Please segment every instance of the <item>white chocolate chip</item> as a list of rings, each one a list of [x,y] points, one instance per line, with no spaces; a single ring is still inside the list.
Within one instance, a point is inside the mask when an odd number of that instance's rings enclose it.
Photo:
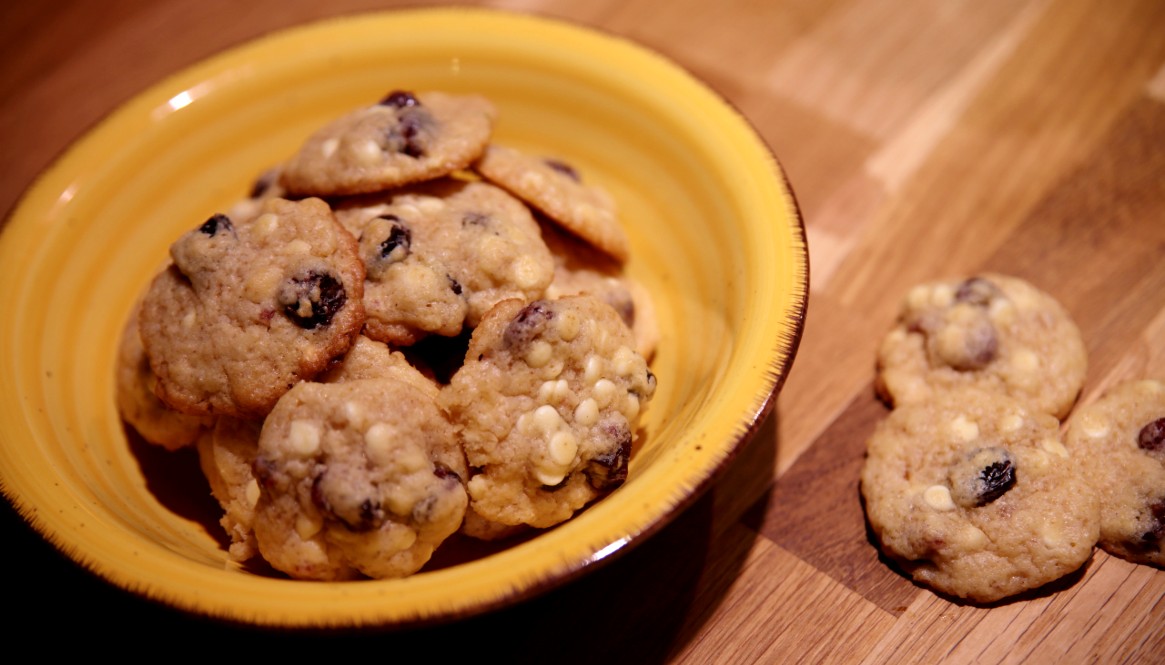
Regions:
[[[331,157],[335,153],[339,146],[339,138],[331,138],[324,141],[321,145],[321,155],[326,159]]]
[[[275,293],[283,279],[283,272],[276,266],[267,266],[266,268],[256,271],[247,281],[244,287],[245,297],[252,302],[260,303],[271,297],[271,294]]]
[[[511,269],[513,283],[521,290],[528,291],[536,288],[542,281],[543,272],[539,268],[538,263],[531,256],[523,255],[514,260]]]
[[[1087,436],[1094,439],[1098,439],[1106,436],[1110,430],[1108,420],[1092,411],[1083,411],[1078,420],[1078,424]]]
[[[963,442],[970,442],[975,440],[979,437],[980,431],[977,423],[969,419],[962,414],[958,414],[949,424],[949,431],[951,435],[955,440]]]
[[[539,189],[543,187],[545,180],[544,176],[536,171],[530,170],[523,173],[520,178],[520,181],[523,188],[534,189]]]
[[[1065,459],[1069,457],[1069,453],[1065,446],[1058,440],[1053,438],[1046,438],[1040,441],[1040,448],[1047,452],[1058,456]]]
[[[445,209],[446,204],[441,198],[430,196],[424,196],[418,198],[415,203],[419,212],[426,214],[432,214],[440,212]]]
[[[309,254],[311,253],[311,245],[306,241],[297,238],[287,243],[285,250],[286,255],[297,256]]]
[[[1012,361],[1012,365],[1017,371],[1027,374],[1032,374],[1038,371],[1041,363],[1038,355],[1029,349],[1019,349],[1013,354]]]
[[[954,510],[956,506],[951,497],[950,490],[944,485],[932,485],[925,490],[923,494],[923,499],[928,506],[936,510],[944,512]]]
[[[988,539],[985,533],[976,527],[971,525],[966,525],[959,533],[958,537],[960,542],[965,546],[969,548],[981,548],[988,543]]]
[[[352,146],[352,152],[355,159],[356,163],[367,166],[375,165],[383,159],[383,153],[380,147],[375,141],[369,140],[364,140]]]
[[[545,381],[556,379],[562,372],[564,368],[564,362],[560,359],[553,359],[539,370],[537,374],[539,378]]]
[[[613,360],[615,369],[618,375],[623,376],[629,376],[635,372],[637,359],[635,353],[628,346],[621,346],[616,350]]]
[[[271,235],[279,227],[279,219],[277,215],[273,213],[264,213],[257,218],[252,224],[253,233],[260,238],[265,238]]]
[[[300,539],[306,541],[312,538],[322,530],[323,526],[323,521],[322,517],[312,511],[311,513],[299,513],[296,517],[294,528]]]
[[[388,423],[384,422],[377,422],[367,429],[364,435],[366,453],[371,461],[378,466],[386,466],[391,462],[393,444],[398,435],[396,428]]]
[[[566,380],[558,379],[543,382],[539,389],[539,399],[543,402],[550,404],[561,403],[570,393],[569,385]]]
[[[565,476],[565,472],[550,472],[539,469],[535,469],[534,474],[535,479],[540,483],[544,485],[553,487],[561,483]]]
[[[557,432],[550,437],[548,444],[548,452],[551,460],[556,464],[563,467],[568,467],[573,461],[578,448],[578,442],[576,437],[569,431],[563,430]]]
[[[349,425],[358,429],[363,429],[364,413],[363,409],[358,403],[349,401],[344,404],[344,417]]]
[[[1050,522],[1045,522],[1039,526],[1039,532],[1041,539],[1046,546],[1054,548],[1060,546],[1063,542],[1063,533],[1057,524]]]
[[[289,441],[292,453],[300,456],[307,457],[316,454],[319,450],[322,433],[318,424],[304,420],[293,420],[289,427]]]
[[[1024,419],[1022,415],[1017,413],[1008,413],[1001,418],[998,424],[998,428],[1001,433],[1013,433],[1019,431],[1022,427],[1024,423]]]
[[[249,507],[253,508],[257,505],[261,492],[257,479],[252,478],[247,484],[244,491],[244,497],[246,502]]]
[[[540,368],[545,366],[550,360],[553,354],[553,350],[550,344],[543,340],[535,340],[530,343],[524,358],[525,362],[532,368]]]
[[[556,320],[557,330],[560,338],[565,341],[569,342],[574,340],[580,332],[581,322],[576,312],[572,310],[566,310],[559,315]]]
[[[613,382],[607,379],[600,379],[594,384],[593,391],[594,398],[600,408],[604,408],[611,404],[619,389]]]
[[[935,285],[930,294],[930,303],[936,307],[943,308],[949,307],[954,301],[956,290],[953,286],[944,283],[940,283]]]
[[[597,423],[599,418],[599,408],[595,399],[591,398],[586,398],[579,403],[575,410],[574,415],[575,422],[584,427],[590,427]]]
[[[627,393],[624,398],[624,404],[621,410],[622,414],[626,417],[629,422],[633,422],[638,416],[641,406],[638,397],[632,393]]]
[[[190,329],[196,324],[197,320],[197,315],[194,310],[189,311],[183,316],[182,323],[183,328]]]
[[[596,384],[600,379],[603,373],[603,359],[596,355],[591,355],[587,357],[584,366],[584,380],[589,384]]]
[[[533,415],[533,422],[540,432],[548,435],[558,430],[565,423],[554,406],[544,405],[537,408]]]
[[[917,285],[909,290],[906,297],[906,305],[908,309],[916,311],[926,308],[930,302],[930,294],[931,288],[927,285]]]

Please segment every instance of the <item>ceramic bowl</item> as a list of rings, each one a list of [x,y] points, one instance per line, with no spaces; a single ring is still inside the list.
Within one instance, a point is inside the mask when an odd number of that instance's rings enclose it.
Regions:
[[[808,291],[807,247],[797,206],[776,159],[743,117],[700,82],[665,58],[623,39],[544,18],[481,10],[421,10],[353,16],[278,32],[224,53],[165,79],[124,104],[68,150],[27,192],[0,234],[0,277],[8,309],[0,324],[0,476],[5,496],[32,526],[67,556],[118,586],[193,614],[270,626],[407,625],[447,620],[498,608],[568,581],[653,534],[704,491],[771,410],[801,338]],[[291,580],[231,563],[218,524],[174,500],[175,488],[194,487],[199,505],[214,505],[193,463],[188,478],[173,481],[158,474],[187,473],[184,464],[156,464],[160,451],[133,444],[113,405],[116,339],[134,300],[167,257],[167,247],[178,235],[245,195],[257,173],[290,155],[311,131],[347,110],[374,102],[391,88],[484,93],[498,108],[497,140],[568,160],[615,196],[632,244],[629,272],[653,292],[662,336],[653,365],[660,386],[644,417],[643,442],[631,462],[628,483],[566,524],[500,550],[396,580],[320,583]]]

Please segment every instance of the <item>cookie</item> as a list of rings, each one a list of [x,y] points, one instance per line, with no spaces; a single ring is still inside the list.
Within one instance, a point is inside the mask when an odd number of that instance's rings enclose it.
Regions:
[[[289,198],[285,188],[279,182],[283,168],[281,164],[266,170],[255,179],[246,198],[240,200],[227,209],[226,215],[233,220],[244,220],[256,217],[262,213],[263,206],[268,199],[277,198]]]
[[[897,323],[884,339],[878,351],[878,375],[876,385],[880,396],[893,405],[928,402],[939,392],[960,387],[971,387],[1002,393],[1029,402],[1036,409],[1063,418],[1069,412],[1083,385],[1087,367],[1086,350],[1079,330],[1063,307],[1048,294],[1017,278],[994,274],[986,274],[961,281],[940,281],[917,286],[908,293]]]
[[[1024,403],[998,394],[967,389],[935,394],[928,403],[900,406],[879,423],[871,437],[860,481],[868,522],[884,553],[917,581],[941,592],[979,602],[991,602],[1041,586],[1075,571],[1088,560],[1099,535],[1099,508],[1096,494],[1082,475],[1080,465],[1061,442],[1057,419]]]
[[[490,138],[496,112],[491,102],[477,95],[457,95],[438,92],[416,93],[395,90],[377,104],[356,110],[330,123],[314,133],[285,165],[279,182],[290,194],[298,196],[333,196],[377,192],[410,183],[437,178],[467,167],[482,154]]]
[[[203,430],[214,426],[213,418],[188,415],[172,410],[153,393],[156,377],[151,369],[139,334],[138,315],[141,306],[137,303],[123,329],[118,348],[115,397],[119,414],[143,439],[152,444],[171,450],[175,450],[195,444]]]
[[[337,205],[336,216],[359,240],[360,250],[367,269],[365,287],[366,335],[396,345],[410,345],[431,334],[449,337],[459,334],[463,326],[474,327],[494,304],[508,298],[531,300],[541,296],[553,277],[553,261],[529,210],[505,191],[483,182],[445,179],[378,197],[348,200]]]
[[[527,155],[509,147],[494,144],[489,146],[480,160],[474,165],[474,169],[488,180],[502,187],[543,213],[550,219],[620,262],[625,262],[630,256],[629,240],[618,218],[615,202],[607,192],[595,185],[585,183],[577,170],[560,160]]]
[[[346,382],[368,379],[393,379],[407,384],[430,399],[436,400],[440,389],[435,381],[418,371],[401,352],[392,350],[385,344],[361,335],[346,354],[318,377],[319,382],[332,383]]]
[[[253,470],[262,422],[220,417],[214,428],[199,438],[197,449],[200,467],[209,484],[211,492],[223,511],[220,523],[230,540],[228,552],[232,560],[243,563],[258,553],[253,530],[255,510],[260,492]]]
[[[504,301],[491,310],[471,336],[465,364],[442,391],[440,401],[462,437],[471,474],[467,485],[471,510],[489,522],[545,528],[564,521],[590,501],[621,485],[625,481],[640,414],[655,390],[656,380],[643,358],[634,351],[635,340],[615,310],[591,296],[573,296],[556,300]]]
[[[389,379],[369,379],[330,384],[302,382],[281,398],[263,425],[254,469],[261,488],[253,525],[260,553],[274,567],[297,579],[344,580],[362,575],[374,578],[400,577],[416,572],[428,561],[436,547],[460,527],[467,502],[462,480],[466,476],[465,463],[452,428],[434,401],[408,383]]]
[[[1126,382],[1114,388],[1094,403],[1080,408],[1069,418],[1066,439],[1070,451],[1084,461],[1087,478],[1099,493],[1101,509],[1100,546],[1111,553],[1134,562],[1165,566],[1165,383],[1157,379]]]
[[[542,236],[555,261],[554,277],[546,292],[547,298],[555,299],[569,295],[589,294],[611,305],[632,330],[636,340],[636,351],[650,362],[658,345],[660,334],[653,301],[648,290],[625,273],[622,265],[586,244],[549,224],[542,224]]]
[[[363,293],[364,271],[355,239],[337,222],[326,204],[316,198],[293,202],[277,198],[266,201],[258,218],[236,221],[224,215],[214,215],[201,226],[183,235],[171,246],[172,265],[157,276],[146,294],[140,315],[141,337],[157,380],[156,394],[167,404],[183,413],[251,418],[261,417],[298,381],[309,379],[346,351],[364,324]]]

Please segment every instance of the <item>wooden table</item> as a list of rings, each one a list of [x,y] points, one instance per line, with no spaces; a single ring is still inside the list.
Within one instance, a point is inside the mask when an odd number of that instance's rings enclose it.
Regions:
[[[799,354],[772,418],[712,490],[660,534],[574,583],[501,612],[423,630],[345,636],[390,650],[403,645],[454,658],[495,649],[527,662],[974,661],[1148,662],[1165,660],[1165,572],[1098,553],[1082,572],[1050,589],[989,607],[955,604],[913,584],[880,561],[866,533],[856,485],[866,437],[887,411],[872,393],[875,346],[894,318],[901,294],[915,282],[990,269],[1024,277],[1057,297],[1078,320],[1091,361],[1082,402],[1120,379],[1165,375],[1165,3],[1155,0],[792,0],[708,2],[704,0],[513,0],[486,4],[563,17],[633,38],[668,55],[705,80],[745,113],[781,158],[800,200],[811,248],[812,284],[808,321]],[[117,104],[177,68],[271,30],[334,14],[391,6],[391,2],[272,0],[238,3],[227,0],[58,1],[50,3],[5,3],[0,11],[0,125],[5,153],[0,165],[0,210],[9,211],[37,172]],[[194,647],[190,635],[247,637],[263,646],[305,646],[321,636],[273,634],[216,625],[140,601],[81,572],[39,540],[7,508],[3,528],[10,580],[33,575],[51,585],[8,597],[28,625],[48,622],[67,640],[112,618],[134,634],[165,634]]]

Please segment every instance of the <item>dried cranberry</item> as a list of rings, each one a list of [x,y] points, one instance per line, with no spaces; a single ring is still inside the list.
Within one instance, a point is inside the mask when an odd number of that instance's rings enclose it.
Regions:
[[[419,106],[421,102],[410,92],[397,90],[391,92],[380,101],[378,105],[400,108]]]
[[[524,346],[537,337],[544,329],[547,323],[552,319],[554,314],[547,301],[539,300],[526,305],[510,322],[503,333],[503,338],[507,347],[511,348]]]
[[[1150,521],[1149,528],[1141,537],[1141,543],[1147,549],[1151,550],[1156,549],[1158,544],[1165,536],[1165,498],[1162,498],[1148,506]]]
[[[216,235],[220,232],[233,232],[233,225],[229,217],[220,213],[216,213],[205,221],[199,228],[200,232],[212,237]]]
[[[308,271],[305,275],[294,277],[285,282],[278,296],[278,303],[284,307],[284,313],[301,328],[310,329],[329,325],[335,316],[345,305],[347,296],[343,284],[331,274],[312,271]]]
[[[629,428],[621,423],[607,422],[599,429],[612,440],[612,447],[593,458],[584,470],[591,487],[599,491],[610,491],[622,485],[627,478],[629,461],[632,447],[632,436]]]
[[[972,277],[962,282],[958,287],[955,294],[955,302],[962,302],[980,306],[987,306],[992,299],[1001,295],[1001,291],[993,282],[981,277]]]
[[[411,247],[411,231],[397,215],[387,214],[379,217],[390,222],[391,226],[386,239],[379,244],[379,258],[391,264],[402,260],[409,255]]]
[[[566,163],[559,160],[548,158],[543,160],[545,164],[553,170],[565,175],[576,182],[581,182],[581,178],[578,172],[573,167]]]
[[[1148,423],[1140,430],[1138,437],[1138,446],[1142,449],[1151,452],[1165,452],[1165,417],[1162,417]]]

